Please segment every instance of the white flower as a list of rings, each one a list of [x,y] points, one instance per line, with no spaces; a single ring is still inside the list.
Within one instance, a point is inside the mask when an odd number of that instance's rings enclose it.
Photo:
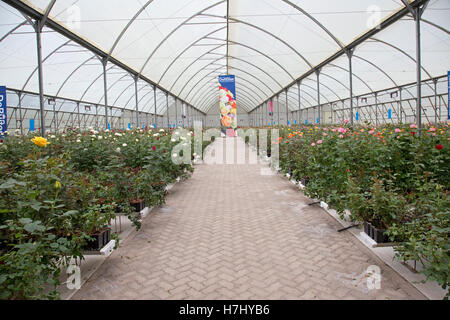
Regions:
[[[51,137],[49,138],[55,139],[57,137],[55,135],[51,135]]]
[[[139,139],[135,139],[136,142],[139,142]]]
[[[160,129],[159,132],[165,132],[164,129]]]
[[[195,153],[193,153],[193,156],[196,157],[198,155]]]
[[[179,155],[176,154],[172,154],[172,157],[175,158]]]
[[[66,135],[64,134],[60,135],[63,137],[66,137]]]
[[[77,139],[76,142],[79,143],[82,141],[79,139]]]
[[[171,142],[176,142],[176,139],[173,138],[172,137]]]
[[[84,151],[87,151],[89,149],[85,148],[84,147]]]
[[[122,150],[118,147],[115,151],[118,153],[122,152],[120,151]]]
[[[122,134],[116,132],[115,135],[116,136],[122,136]]]
[[[102,140],[103,138],[103,136],[98,136],[98,140]]]
[[[155,137],[159,136],[159,133],[157,133],[152,135]]]
[[[179,134],[178,130],[177,132],[175,132],[176,135],[180,135]]]
[[[128,145],[125,143],[123,143],[122,146],[125,147]]]
[[[186,140],[186,138],[184,137],[180,137],[181,140]]]

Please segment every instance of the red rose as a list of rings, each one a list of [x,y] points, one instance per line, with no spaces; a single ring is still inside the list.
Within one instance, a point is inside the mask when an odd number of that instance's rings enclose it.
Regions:
[[[438,150],[439,150],[443,149],[443,145],[439,144],[434,147]]]
[[[157,138],[157,141],[159,141],[159,135]]]
[[[156,149],[156,147],[154,146],[152,146],[153,151],[157,150]]]
[[[415,136],[416,132],[411,132],[412,135]]]
[[[163,153],[166,153],[166,150],[163,150]]]

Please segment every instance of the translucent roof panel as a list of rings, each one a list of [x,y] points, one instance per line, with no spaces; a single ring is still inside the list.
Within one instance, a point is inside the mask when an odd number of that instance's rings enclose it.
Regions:
[[[95,0],[62,1],[40,0],[18,0],[0,2],[0,82],[13,89],[38,92],[36,38],[33,26],[34,10],[43,15],[49,8],[49,25],[43,28],[42,45],[45,94],[97,104],[104,104],[103,66],[100,59],[91,49],[110,60],[107,67],[108,104],[131,110],[135,108],[135,85],[132,73],[142,77],[138,82],[138,99],[140,110],[154,112],[154,86],[157,86],[157,112],[163,115],[168,107],[164,90],[169,92],[169,102],[173,104],[175,96],[205,113],[217,105],[217,76],[224,74],[236,74],[237,104],[245,113],[250,111],[278,93],[288,89],[290,99],[294,99],[291,108],[295,111],[296,80],[301,78],[302,102],[307,106],[317,104],[317,77],[312,71],[325,60],[337,54],[340,55],[322,67],[320,77],[321,102],[325,103],[349,98],[349,61],[344,49],[386,19],[397,18],[389,26],[357,44],[352,57],[354,95],[362,95],[389,88],[412,83],[416,80],[415,52],[416,48],[414,19],[402,0],[323,0],[172,0]],[[431,0],[426,7],[421,25],[422,43],[422,78],[427,79],[442,76],[450,69],[449,13],[450,8],[448,0]],[[31,20],[16,9],[19,5],[31,15]],[[408,0],[413,6],[425,0]]]

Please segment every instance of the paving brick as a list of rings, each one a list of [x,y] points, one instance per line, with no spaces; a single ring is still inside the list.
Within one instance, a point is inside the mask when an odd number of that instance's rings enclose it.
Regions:
[[[260,174],[263,164],[247,165],[197,165],[191,179],[177,184],[168,195],[165,205],[155,209],[144,220],[140,231],[132,234],[133,241],[125,241],[105,262],[82,288],[74,295],[74,299],[300,299],[425,299],[418,291],[385,265],[380,265],[383,277],[382,289],[370,292],[361,283],[353,279],[364,272],[367,267],[378,262],[363,245],[351,239],[347,233],[338,233],[339,224],[319,207],[306,205],[312,201],[306,197],[286,179],[279,175],[265,176]]]

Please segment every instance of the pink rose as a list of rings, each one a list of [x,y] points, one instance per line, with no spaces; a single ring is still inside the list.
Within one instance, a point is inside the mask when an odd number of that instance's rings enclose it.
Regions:
[[[374,130],[370,130],[369,133],[371,136],[375,131]]]
[[[343,139],[344,137],[344,135],[339,135],[339,138]]]
[[[324,142],[322,140],[318,140],[317,143],[318,144],[322,144]]]
[[[411,124],[410,127],[412,129],[416,128],[418,127],[414,124]]]
[[[323,136],[327,136],[328,134],[327,133],[323,133]]]
[[[431,132],[435,132],[436,130],[436,128],[430,128],[429,131]]]
[[[316,145],[314,142],[310,145],[313,147]]]
[[[338,129],[339,132],[344,134],[345,132],[346,134],[347,130],[341,127]]]
[[[401,129],[396,128],[395,131],[396,133],[400,133],[401,131]]]
[[[347,124],[349,121],[350,120],[346,119],[343,121]]]

